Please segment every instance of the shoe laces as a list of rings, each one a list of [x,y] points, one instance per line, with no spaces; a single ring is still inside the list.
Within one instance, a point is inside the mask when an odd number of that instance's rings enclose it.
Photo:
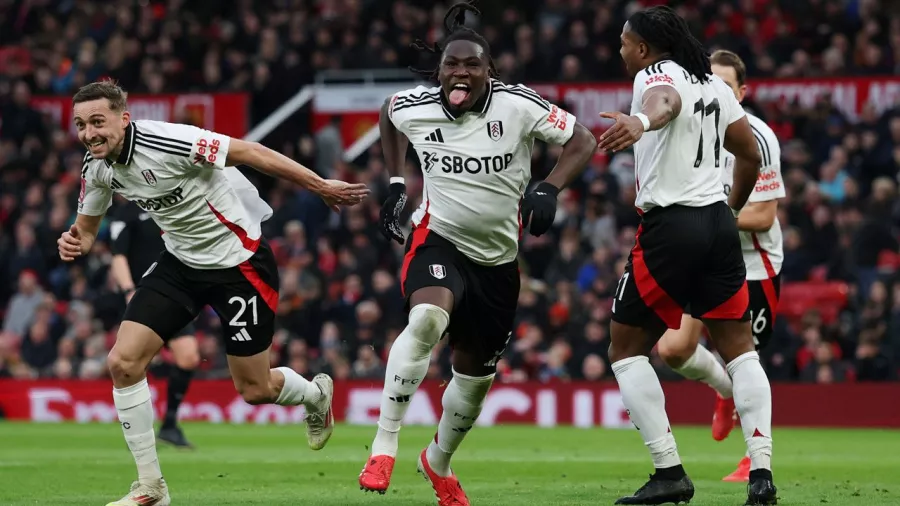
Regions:
[[[312,411],[307,408],[307,413],[304,419],[307,424],[308,430],[311,434],[317,435],[321,434],[324,429],[326,422],[327,408],[319,411]],[[322,389],[323,388],[318,387],[321,393]],[[324,392],[322,392],[323,397],[324,399]]]
[[[435,487],[435,491],[440,505],[445,506],[464,505],[465,503],[459,500],[454,493],[457,491],[463,492],[461,485],[458,481],[454,480],[452,484],[440,487]],[[442,480],[445,484],[448,481]]]

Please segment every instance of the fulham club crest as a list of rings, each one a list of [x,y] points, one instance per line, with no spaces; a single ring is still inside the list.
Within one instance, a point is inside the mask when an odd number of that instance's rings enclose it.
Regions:
[[[495,142],[500,140],[503,134],[503,130],[502,121],[489,121],[486,126],[489,136]]]
[[[442,265],[437,264],[433,264],[429,266],[430,274],[437,279],[444,279],[446,276],[446,268]]]
[[[156,186],[157,184],[157,179],[151,170],[147,169],[142,171],[142,174],[146,182],[151,186]]]

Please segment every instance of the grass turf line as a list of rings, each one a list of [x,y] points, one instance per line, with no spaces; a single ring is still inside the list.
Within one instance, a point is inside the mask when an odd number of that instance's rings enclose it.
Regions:
[[[318,453],[307,449],[303,426],[280,426],[185,424],[186,433],[199,449],[190,452],[160,447],[160,458],[175,506],[286,505],[352,506],[357,505],[423,506],[435,503],[430,487],[414,472],[417,455],[433,436],[433,427],[405,427],[401,433],[401,449],[390,489],[385,497],[360,492],[356,481],[374,434],[374,427],[338,426],[328,446]],[[455,456],[453,465],[473,505],[509,506],[532,505],[585,505],[612,504],[617,497],[632,493],[653,469],[638,434],[632,430],[543,429],[518,425],[473,429]],[[104,505],[122,496],[134,478],[134,465],[117,424],[41,424],[0,423],[0,505]],[[899,505],[900,497],[900,431],[776,429],[774,464],[780,504],[796,506],[817,505]],[[685,466],[698,489],[691,506],[742,505],[746,497],[744,485],[720,482],[720,478],[731,471],[745,450],[738,428],[725,443],[713,442],[707,428],[676,427],[674,431]]]

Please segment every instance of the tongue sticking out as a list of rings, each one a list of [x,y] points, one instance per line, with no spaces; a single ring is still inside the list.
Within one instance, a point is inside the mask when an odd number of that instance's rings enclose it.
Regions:
[[[466,90],[460,89],[453,89],[450,93],[448,98],[450,103],[454,106],[458,107],[466,100],[470,93]]]

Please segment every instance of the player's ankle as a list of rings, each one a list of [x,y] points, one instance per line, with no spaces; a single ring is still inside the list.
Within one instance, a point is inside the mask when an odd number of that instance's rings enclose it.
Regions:
[[[653,476],[654,479],[665,480],[678,480],[686,476],[686,472],[681,464],[664,468],[657,468]]]

